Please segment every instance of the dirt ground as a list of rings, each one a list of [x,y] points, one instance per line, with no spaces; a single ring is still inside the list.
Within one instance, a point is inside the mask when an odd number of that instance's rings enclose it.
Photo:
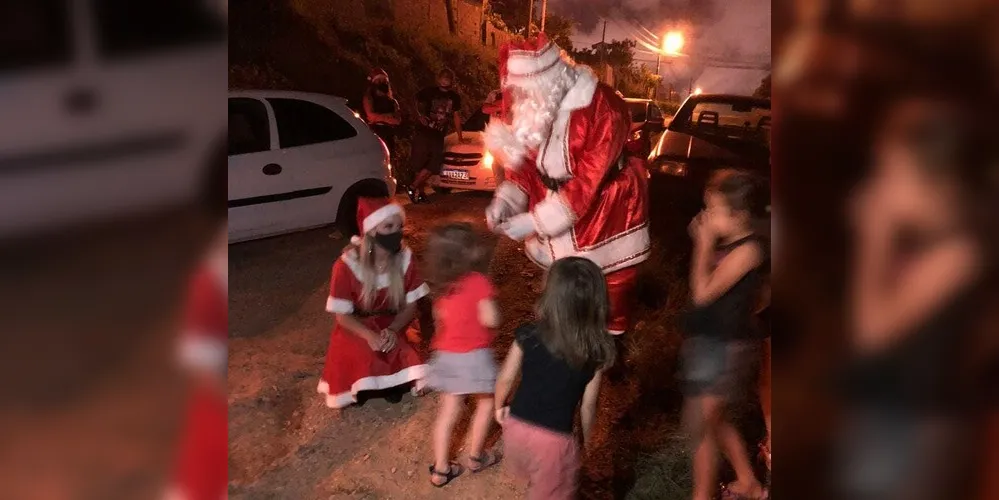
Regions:
[[[241,499],[291,498],[358,499],[505,499],[521,497],[522,485],[500,468],[460,478],[442,490],[431,487],[426,467],[431,461],[429,433],[436,411],[437,397],[433,394],[420,398],[406,397],[396,405],[378,399],[338,412],[326,408],[316,389],[333,320],[324,310],[331,266],[348,237],[326,228],[230,246],[230,347],[229,376],[230,496]],[[677,258],[658,245],[639,286],[643,297],[636,328],[627,335],[627,375],[605,383],[601,395],[593,449],[586,454],[582,483],[585,498],[624,498],[635,481],[636,461],[655,450],[675,429],[680,398],[671,383],[678,338],[669,330],[677,303],[685,294],[677,269]],[[511,342],[513,329],[530,318],[541,274],[522,254],[522,246],[506,239],[498,239],[491,273],[498,290],[504,320],[496,342],[498,358],[503,356]],[[435,196],[433,204],[407,207],[406,241],[420,255],[429,227],[447,218],[479,222],[490,195],[482,193],[458,193],[447,196]],[[492,443],[500,437],[494,429]]]

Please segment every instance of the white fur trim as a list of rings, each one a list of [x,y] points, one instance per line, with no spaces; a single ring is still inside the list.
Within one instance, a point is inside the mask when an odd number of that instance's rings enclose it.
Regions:
[[[517,213],[522,213],[527,210],[528,202],[528,195],[516,184],[510,181],[504,181],[495,191],[494,198],[502,201],[512,208]]]
[[[352,245],[359,246],[363,243],[363,239],[359,236],[355,235],[350,238],[350,242]]]
[[[413,290],[406,293],[406,298],[407,304],[413,303],[428,295],[430,291],[428,286],[426,283],[422,283],[420,286]]]
[[[564,111],[571,111],[587,107],[591,103],[599,82],[598,78],[591,68],[584,66],[576,66],[577,76],[575,83],[569,90],[562,101],[560,109]]]
[[[329,296],[326,305],[326,311],[335,314],[350,314],[354,312],[355,307],[352,301],[337,298]]]
[[[570,122],[572,111],[560,110],[552,126],[551,134],[542,147],[537,163],[538,170],[544,174],[554,179],[567,179],[572,177],[571,159],[569,154],[568,139]]]
[[[178,357],[183,367],[196,371],[206,371],[214,373],[224,372],[227,367],[227,343],[223,340],[216,339],[209,335],[197,332],[189,332],[184,335],[178,345]]]
[[[515,170],[519,168],[527,154],[527,147],[519,141],[507,125],[500,120],[491,120],[484,131],[483,136],[484,143],[488,151],[502,164],[504,168]]]
[[[510,50],[507,62],[508,77],[514,77],[532,75],[545,70],[559,62],[566,63],[562,57],[561,49],[553,43],[549,42],[548,44],[536,51],[516,50]]]
[[[596,263],[605,274],[638,264],[648,259],[650,248],[650,237],[647,223],[620,234],[592,247],[579,248],[576,244],[574,230],[570,230],[551,238],[540,236],[529,238],[525,245],[525,253],[537,265],[546,269],[556,260],[564,257],[575,256],[586,258]]]
[[[342,408],[357,402],[356,396],[358,392],[365,391],[389,389],[415,380],[416,390],[421,390],[425,384],[424,379],[428,370],[427,365],[421,364],[408,367],[394,374],[383,376],[375,376],[362,378],[353,383],[349,391],[338,394],[330,394],[330,388],[327,382],[320,380],[317,389],[318,393],[326,395],[326,405],[331,408]]]
[[[622,330],[608,330],[608,333],[614,336],[622,335],[626,332]]]
[[[361,231],[365,234],[375,229],[378,225],[394,215],[398,215],[402,218],[405,219],[403,208],[398,204],[394,203],[390,203],[374,211],[364,218]]]
[[[576,220],[576,216],[558,193],[549,191],[546,199],[536,205],[533,211],[536,226],[539,234],[546,236],[553,236],[561,234],[571,229],[573,224]]]
[[[363,281],[363,270],[362,265],[358,259],[357,251],[352,250],[343,254],[341,258],[352,272],[355,278],[359,281]],[[404,274],[407,271],[411,262],[412,256],[412,251],[407,247],[402,250],[401,268]],[[383,289],[388,287],[390,279],[388,273],[382,273],[377,276],[377,289]]]

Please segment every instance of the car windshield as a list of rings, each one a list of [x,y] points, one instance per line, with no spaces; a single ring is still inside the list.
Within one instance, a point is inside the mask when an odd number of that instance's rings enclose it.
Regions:
[[[719,97],[715,98],[688,102],[677,114],[669,128],[702,137],[713,137],[758,142],[769,144],[770,137],[770,103],[766,100],[760,100]]]
[[[647,121],[647,103],[642,101],[630,102],[628,104],[630,111],[632,123],[643,123]]]

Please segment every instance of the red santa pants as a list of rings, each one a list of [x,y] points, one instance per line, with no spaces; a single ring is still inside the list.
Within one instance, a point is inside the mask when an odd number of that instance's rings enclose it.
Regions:
[[[631,315],[634,298],[634,292],[638,277],[637,266],[633,266],[604,275],[608,292],[610,307],[608,321],[608,331],[614,335],[620,335],[630,328]]]

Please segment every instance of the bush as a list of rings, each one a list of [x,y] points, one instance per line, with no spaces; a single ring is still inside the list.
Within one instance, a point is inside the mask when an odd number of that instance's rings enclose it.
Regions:
[[[402,109],[404,122],[399,131],[394,159],[396,177],[403,181],[410,179],[413,173],[408,171],[409,138],[416,113],[415,94],[422,88],[433,84],[438,71],[447,66],[456,72],[456,89],[463,101],[462,115],[469,116],[499,84],[495,49],[444,34],[418,32],[400,23],[394,23],[382,16],[365,15],[365,7],[352,3],[332,3],[292,0],[270,4],[266,9],[245,4],[234,5],[231,11],[233,38],[243,41],[230,46],[229,85],[231,89],[256,89],[299,90],[332,94],[346,98],[357,110],[367,84],[366,77],[371,68],[380,67],[389,72],[394,94]]]

